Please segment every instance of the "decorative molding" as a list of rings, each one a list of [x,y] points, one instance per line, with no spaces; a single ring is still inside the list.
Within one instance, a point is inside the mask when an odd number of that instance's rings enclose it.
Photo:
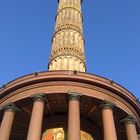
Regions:
[[[73,31],[74,32],[75,31],[79,33],[81,36],[83,41],[84,39],[85,41],[83,33],[81,29],[79,29],[79,27],[75,25],[72,23],[73,24],[67,23],[63,23],[59,25],[55,31],[53,35],[53,39],[55,37],[58,32],[58,34],[63,31],[67,31],[72,30],[71,33]]]
[[[9,103],[3,106],[2,109],[2,111],[3,109],[5,113],[7,111],[16,112],[21,110],[15,105],[15,104],[11,102],[12,103]]]
[[[46,97],[44,93],[40,93],[30,96],[32,97],[34,101],[38,101],[45,102],[47,101]]]
[[[60,9],[60,7],[57,13],[57,15],[63,10],[67,9],[71,9],[75,10],[79,12],[81,16],[82,19],[83,17],[81,11],[78,10],[80,9],[70,6],[66,7],[64,7]]]
[[[131,124],[135,124],[136,123],[136,119],[131,115],[128,116],[122,120],[120,121],[123,122],[127,125]]]
[[[80,93],[69,92],[68,95],[70,96],[68,97],[69,101],[74,100],[75,100],[79,101],[81,96],[83,95]]]
[[[105,100],[105,101],[102,102],[99,107],[100,107],[101,110],[108,109],[109,109],[113,110],[116,105],[110,102]]]
[[[52,52],[50,60],[52,62],[55,58],[63,56],[72,56],[78,59],[84,63],[85,65],[85,56],[83,56],[83,53],[79,52],[81,51],[75,48],[69,47],[66,48],[64,47],[57,49],[53,51]]]

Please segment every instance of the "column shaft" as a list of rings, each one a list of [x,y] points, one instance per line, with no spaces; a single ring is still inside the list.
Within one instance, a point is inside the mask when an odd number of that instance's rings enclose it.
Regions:
[[[44,101],[40,99],[41,100],[36,100],[34,101],[32,113],[28,132],[27,140],[40,140],[41,138],[42,123],[43,115],[44,105]]]
[[[138,136],[136,131],[135,124],[129,124],[127,125],[126,126],[127,140],[138,140]]]
[[[77,99],[70,99],[69,101],[69,105],[68,120],[68,140],[80,140],[80,113],[79,100]]]
[[[109,104],[105,104],[103,109],[102,110],[103,125],[104,135],[104,140],[117,140],[116,131],[114,121],[112,108]]]
[[[0,129],[0,139],[3,140],[9,140],[11,130],[14,118],[15,112],[11,110],[8,110],[4,112],[4,114]]]
[[[138,140],[138,137],[135,124],[136,122],[136,120],[132,117],[134,116],[129,116],[125,118],[124,121],[126,130],[127,140]]]

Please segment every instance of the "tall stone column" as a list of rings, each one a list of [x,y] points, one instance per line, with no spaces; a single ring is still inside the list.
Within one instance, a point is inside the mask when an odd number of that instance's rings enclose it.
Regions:
[[[101,106],[102,112],[103,126],[104,136],[104,140],[117,140],[116,131],[114,122],[113,111],[114,105],[112,103],[105,101]]]
[[[125,118],[124,121],[126,129],[127,139],[128,140],[138,140],[138,137],[135,124],[136,122],[136,120],[132,117],[134,116],[129,116]]]
[[[19,110],[18,109],[13,103],[10,103],[8,104],[3,107],[4,113],[4,114],[0,128],[0,139],[3,140],[9,140],[10,135],[12,126],[13,125],[14,115],[15,117],[15,112]]]
[[[54,34],[52,40],[52,48],[50,58],[49,67],[48,65],[49,71],[56,70],[73,70],[84,72],[86,71],[86,65],[84,49],[84,44],[85,44],[83,32],[82,23],[83,18],[82,17],[82,13],[81,6],[82,0],[59,0],[58,8],[56,18],[56,22]]]
[[[42,124],[43,114],[45,101],[45,97],[44,94],[37,94],[33,96],[32,97],[34,101],[32,112],[30,123],[28,133],[27,140],[40,140],[41,138]]]
[[[72,93],[70,93],[69,96],[69,103],[68,118],[68,140],[80,140],[80,100],[79,102],[80,98],[80,94]]]

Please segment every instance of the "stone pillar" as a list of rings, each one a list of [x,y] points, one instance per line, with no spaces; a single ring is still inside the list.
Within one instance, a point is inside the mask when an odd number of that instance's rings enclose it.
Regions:
[[[69,94],[69,103],[68,118],[68,140],[80,140],[80,103],[79,99],[80,101],[80,95],[82,94],[70,93]]]
[[[13,103],[10,103],[8,104],[3,107],[4,113],[4,114],[0,128],[0,139],[3,140],[9,140],[11,130],[13,123],[15,112],[19,110],[18,109]]]
[[[33,95],[32,97],[34,101],[32,112],[30,123],[28,133],[27,140],[40,140],[41,138],[42,125],[43,115],[45,101],[45,97],[44,94],[35,94],[37,95]]]
[[[136,121],[133,116],[129,116],[127,117],[123,120],[125,124],[127,137],[127,140],[138,140],[138,137],[135,124],[136,122]]]
[[[105,101],[101,106],[102,112],[103,126],[104,136],[104,140],[117,140],[116,131],[114,122],[113,111],[114,105],[112,103]]]

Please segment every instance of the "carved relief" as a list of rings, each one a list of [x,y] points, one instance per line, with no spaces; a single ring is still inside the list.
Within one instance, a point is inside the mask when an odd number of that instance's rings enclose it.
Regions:
[[[78,47],[79,48],[83,49],[84,44],[82,43],[84,43],[83,40],[83,36],[80,36],[82,35],[78,33],[78,32],[70,30],[63,30],[63,31],[56,33],[53,38],[53,43],[52,44],[54,49],[55,45],[58,46],[62,45],[65,46],[65,44],[69,45],[73,45]]]
[[[63,9],[58,12],[57,17],[55,29],[56,30],[62,26],[64,25],[62,24],[69,24],[69,26],[72,25],[73,26],[77,26],[81,31],[82,29],[82,16],[80,12],[77,10],[69,7],[64,9]]]
[[[83,44],[83,39],[81,35],[79,35],[79,33],[73,31],[65,30],[65,31],[57,33],[54,37],[53,40],[51,55],[51,60],[59,56],[68,55],[76,56],[77,57],[82,61],[85,63],[85,59],[83,47],[84,47]]]
[[[82,40],[83,40],[83,37],[79,35],[79,33],[72,31],[68,30],[64,30],[64,31],[59,32],[56,34],[55,35],[53,38],[53,43],[56,42],[57,42],[57,44],[65,43],[69,44],[69,42],[72,46],[72,44],[76,44]],[[65,42],[62,40],[67,40]]]
[[[59,4],[58,11],[63,8],[66,7],[73,7],[81,11],[81,0],[69,0],[71,1],[65,0],[60,0]]]
[[[58,57],[53,60],[52,61],[49,66],[49,70],[75,70],[83,72],[85,72],[85,65],[82,61],[75,57],[69,56],[61,56],[59,57]]]

